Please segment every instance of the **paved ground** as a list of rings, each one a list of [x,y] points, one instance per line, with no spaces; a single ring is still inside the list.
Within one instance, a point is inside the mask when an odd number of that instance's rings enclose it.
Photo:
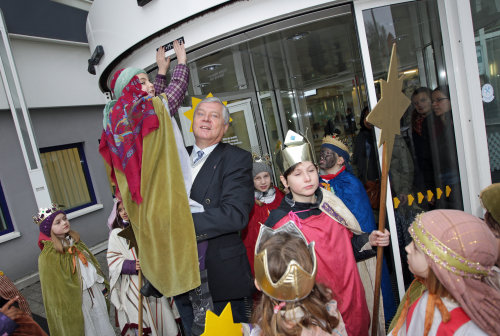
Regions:
[[[41,291],[40,282],[38,282],[21,290],[21,292],[28,302],[31,310],[34,315],[34,319],[44,328],[45,318],[46,317],[44,308],[42,295]],[[105,250],[95,255],[106,277],[108,278],[108,270],[106,258],[106,250]],[[111,325],[114,327],[116,335],[120,335],[119,329],[115,327],[115,319],[114,308],[111,304],[110,319]]]

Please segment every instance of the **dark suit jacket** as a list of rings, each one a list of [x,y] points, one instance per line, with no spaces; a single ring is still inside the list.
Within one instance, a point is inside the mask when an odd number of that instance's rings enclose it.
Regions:
[[[214,301],[220,301],[243,298],[252,294],[254,287],[245,247],[238,233],[247,226],[250,212],[254,202],[254,189],[252,177],[252,161],[250,153],[231,145],[219,143],[206,160],[193,182],[190,197],[204,206],[205,211],[201,213],[193,213],[193,218],[198,241],[208,240],[208,247],[206,255],[206,264],[210,292]],[[191,153],[193,147],[188,147],[188,152]]]

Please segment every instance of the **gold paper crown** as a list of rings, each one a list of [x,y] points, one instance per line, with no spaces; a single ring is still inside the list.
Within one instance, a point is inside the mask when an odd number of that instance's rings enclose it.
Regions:
[[[61,210],[56,203],[52,203],[50,207],[44,208],[40,208],[37,214],[32,217],[34,221],[35,224],[40,225],[43,221],[44,220],[52,214],[60,210]]]
[[[306,161],[310,161],[316,164],[315,156],[311,145],[307,139],[303,136],[293,131],[289,130],[286,135],[284,143],[281,149],[278,153],[277,162],[280,169],[282,173],[286,172],[289,168],[298,163]]]
[[[308,296],[314,286],[317,269],[317,261],[314,246],[314,241],[308,244],[306,239],[302,233],[297,227],[293,221],[289,221],[281,227],[275,230],[271,229],[264,225],[261,225],[259,235],[256,242],[254,262],[255,278],[258,285],[265,294],[274,299],[281,301],[295,302],[303,299]],[[313,268],[311,273],[307,272],[296,260],[291,260],[288,265],[285,272],[278,281],[273,282],[269,273],[267,251],[266,249],[258,253],[261,245],[271,237],[282,232],[284,232],[302,239],[307,246],[313,262]]]
[[[328,136],[330,135],[326,136],[322,139],[322,144],[330,144],[337,147],[346,152],[349,153],[349,150],[347,145],[345,142],[345,140],[341,140],[341,139],[334,136]]]

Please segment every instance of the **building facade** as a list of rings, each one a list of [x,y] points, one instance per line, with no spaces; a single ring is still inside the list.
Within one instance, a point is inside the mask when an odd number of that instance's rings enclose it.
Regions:
[[[318,151],[324,134],[336,133],[351,148],[354,171],[364,182],[376,182],[380,173],[379,152],[373,145],[381,134],[364,126],[361,113],[365,107],[373,108],[380,97],[380,81],[386,79],[392,47],[396,43],[399,75],[404,77],[403,92],[413,101],[401,121],[401,134],[396,139],[390,172],[390,186],[387,199],[388,227],[392,233],[391,270],[401,296],[405,289],[404,231],[416,212],[437,208],[458,208],[482,217],[483,212],[478,195],[483,188],[500,180],[500,105],[496,95],[500,85],[496,60],[500,58],[500,0],[358,0],[350,1],[296,0],[206,1],[186,0],[179,4],[158,0],[145,1],[99,0],[91,3],[86,24],[90,62],[89,70],[97,74],[90,80],[106,95],[109,91],[109,82],[114,71],[127,66],[142,67],[154,78],[156,71],[155,56],[156,48],[182,37],[185,42],[191,75],[189,90],[178,118],[186,143],[192,144],[190,112],[194,103],[211,93],[228,102],[233,122],[223,140],[248,150],[275,153],[288,129],[305,133]],[[89,234],[96,244],[102,238],[104,214],[108,212],[111,197],[101,162],[96,152],[100,121],[98,97],[67,105],[82,119],[67,117],[64,122],[76,121],[87,137],[71,140],[67,137],[50,137],[45,133],[51,126],[44,121],[45,114],[67,114],[57,109],[35,111],[29,108],[41,158],[55,146],[83,143],[83,150],[89,164],[88,174],[93,182],[95,204],[102,204],[103,209],[78,217],[76,221],[91,221],[98,230]],[[11,131],[11,146],[17,146],[18,170],[23,158],[21,154],[24,140]],[[36,192],[30,186],[24,173],[25,195],[34,206]],[[46,166],[43,171],[48,190],[56,190],[47,177],[55,168]],[[92,2],[83,0],[60,0],[72,6],[87,6]],[[9,190],[3,190],[8,206],[16,209],[18,200],[9,200]],[[2,169],[0,179],[3,188],[9,179]],[[29,218],[20,210],[10,217]]]
[[[273,154],[289,128],[306,134],[318,150],[324,133],[336,133],[351,147],[355,173],[364,181],[376,180],[379,173],[379,151],[369,149],[379,131],[368,131],[360,125],[361,112],[365,106],[373,108],[380,97],[380,80],[386,80],[392,45],[396,43],[400,77],[404,77],[403,92],[413,101],[401,121],[401,135],[397,137],[390,172],[390,193],[387,199],[388,227],[394,233],[392,243],[394,261],[392,266],[400,296],[404,291],[403,267],[401,261],[405,227],[416,212],[437,208],[458,208],[482,217],[483,212],[478,195],[482,188],[500,180],[499,154],[500,106],[494,94],[499,87],[496,59],[500,56],[497,48],[500,20],[500,1],[466,0],[424,0],[414,1],[370,0],[336,1],[307,0],[282,2],[277,0],[227,1],[185,1],[174,9],[169,1],[131,1],[125,5],[120,0],[94,1],[87,19],[87,34],[91,51],[102,45],[104,54],[95,66],[101,91],[107,92],[111,76],[117,69],[129,66],[144,67],[153,79],[156,71],[155,49],[182,36],[186,45],[191,76],[189,91],[178,117],[188,145],[193,142],[189,110],[196,101],[211,93],[228,102],[233,122],[224,140],[248,150],[256,149]],[[419,98],[425,106],[417,108]]]
[[[98,152],[98,142],[101,132],[102,109],[106,100],[98,89],[96,78],[87,72],[87,62],[91,55],[85,33],[86,11],[48,0],[22,0],[18,1],[0,1],[0,7],[3,15],[0,24],[1,43],[0,48],[1,69],[0,94],[0,152],[2,157],[0,169],[0,269],[22,287],[37,280],[37,262],[40,251],[37,245],[39,231],[32,218],[39,207],[48,207],[54,201],[68,211],[73,229],[81,233],[83,240],[91,247],[101,250],[107,247],[108,230],[106,223],[113,201],[103,162]]]

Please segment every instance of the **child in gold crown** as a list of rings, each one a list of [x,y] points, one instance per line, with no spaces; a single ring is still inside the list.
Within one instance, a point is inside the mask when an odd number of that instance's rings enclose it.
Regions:
[[[40,232],[51,239],[41,241],[43,248],[38,260],[39,273],[42,293],[50,334],[55,336],[62,335],[98,335],[102,336],[115,335],[114,331],[109,321],[106,300],[102,292],[107,292],[107,284],[98,262],[85,244],[81,241],[78,233],[72,230],[65,213],[54,204],[50,207],[41,210],[34,218],[35,223],[39,225]]]
[[[332,292],[329,288],[315,282],[317,265],[314,247],[314,243],[308,244],[305,238],[293,222],[289,222],[282,227],[274,231],[262,225],[255,251],[255,269],[256,275],[255,284],[258,289],[262,291],[262,296],[253,313],[252,321],[255,327],[251,331],[250,336],[271,335],[295,335],[306,336],[347,335],[346,329]]]
[[[409,267],[413,274],[424,283],[427,289],[411,306],[408,297],[400,317],[391,333],[393,335],[500,335],[500,292],[489,284],[488,278],[494,275],[492,269],[498,257],[498,247],[496,239],[485,223],[477,217],[458,210],[434,210],[418,216],[409,229],[413,242],[406,247]]]
[[[282,202],[278,208],[272,211],[265,224],[269,227],[279,228],[291,219],[295,222],[308,241],[315,241],[318,260],[318,281],[327,284],[339,298],[339,309],[345,322],[348,335],[367,335],[369,331],[370,321],[369,307],[373,307],[373,281],[375,270],[374,259],[370,259],[377,253],[373,246],[387,246],[389,242],[389,232],[373,231],[369,233],[362,232],[356,219],[343,202],[332,193],[319,187],[318,169],[314,162],[314,156],[310,144],[300,135],[292,131],[288,131],[283,147],[278,156],[281,171],[283,172],[280,178],[284,186],[290,188],[290,193],[284,197]]]

